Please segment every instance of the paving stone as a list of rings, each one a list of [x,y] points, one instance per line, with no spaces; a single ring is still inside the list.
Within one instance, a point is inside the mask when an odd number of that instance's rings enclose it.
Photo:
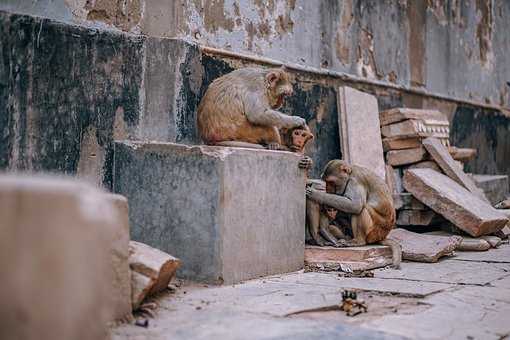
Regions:
[[[129,265],[133,274],[133,286],[134,288],[132,301],[133,309],[137,308],[147,296],[153,295],[166,289],[170,281],[181,264],[180,260],[166,253],[139,242],[131,241],[129,245],[130,254],[129,259]],[[140,276],[146,277],[146,279]]]
[[[507,275],[510,268],[510,264],[506,263],[495,263],[490,266],[483,262],[459,261],[451,259],[445,259],[435,263],[420,263],[416,262],[410,263],[402,263],[401,271],[389,271],[382,269],[375,270],[375,278],[413,280],[429,282],[437,282],[453,284],[466,284],[483,285]]]
[[[504,175],[478,175],[472,175],[472,177],[478,187],[483,190],[484,194],[493,206],[502,201],[508,196],[508,189],[509,187],[508,176]]]
[[[422,303],[429,307],[413,313],[390,314],[363,325],[365,327],[415,339],[500,339],[510,332],[510,327],[507,320],[510,312],[510,291],[505,289],[498,289],[491,287],[464,287],[457,290],[435,294],[425,299]]]
[[[393,150],[400,150],[404,149],[417,148],[421,146],[421,138],[415,137],[407,137],[402,138],[398,137],[393,137],[395,138],[386,138],[382,139],[383,147],[383,151],[386,152]]]
[[[408,108],[392,108],[392,109],[381,111],[379,114],[381,126],[392,124],[406,120],[410,119],[414,119],[423,120],[431,122],[441,122],[444,126],[448,126],[448,121],[446,116],[439,111],[435,110],[422,109]]]
[[[305,249],[305,263],[311,266],[326,266],[329,268],[336,266],[340,268],[349,268],[356,271],[361,270],[369,270],[386,266],[392,264],[392,252],[390,246],[370,245],[369,246],[357,247],[346,247],[342,248],[332,247],[306,246]]]
[[[395,150],[387,152],[386,157],[388,164],[395,166],[400,166],[419,162],[430,158],[426,151],[422,146],[417,148],[408,149],[402,150]]]
[[[444,237],[414,233],[400,228],[393,229],[387,237],[396,241],[402,246],[402,258],[405,260],[420,262],[437,262],[439,258],[447,255],[451,255],[459,244],[462,242],[462,238],[459,236]]]
[[[469,191],[483,200],[487,200],[482,190],[479,189],[474,182],[455,162],[449,153],[447,148],[438,141],[440,140],[433,138],[428,138],[423,141],[423,145],[434,160],[440,167],[446,175],[464,187]]]
[[[501,229],[508,221],[505,216],[492,207],[486,202],[474,195],[446,176],[430,169],[411,169],[406,171],[404,178],[404,186],[406,190],[413,194],[413,196],[464,231],[473,236],[477,236],[489,234]]]
[[[454,259],[462,260],[467,261],[480,261],[493,262],[510,263],[510,246],[507,244],[502,245],[498,248],[489,249],[488,251],[482,252],[457,251]]]
[[[400,210],[397,217],[396,224],[400,226],[427,226],[431,225],[437,215],[434,211],[430,210]]]
[[[125,226],[112,203],[104,193],[89,186],[69,179],[59,178],[0,175],[0,276],[1,280],[0,299],[1,303],[0,312],[0,339],[102,339],[106,334],[106,322],[114,320],[117,295],[112,264],[112,243],[118,243]],[[114,248],[115,256],[119,255]]]
[[[232,283],[256,277],[298,270],[304,265],[305,185],[305,172],[297,167],[301,156],[288,152],[205,146],[188,146],[169,143],[126,142],[115,143],[114,191],[126,196],[130,203],[130,221],[132,239],[149,245],[179,258],[183,264],[176,275],[184,278],[214,283]]]
[[[383,152],[379,119],[378,105],[376,97],[349,87],[339,87],[338,92],[339,122],[342,153],[344,159],[352,164],[354,164],[372,169],[375,173],[383,179],[385,179],[385,166]]]

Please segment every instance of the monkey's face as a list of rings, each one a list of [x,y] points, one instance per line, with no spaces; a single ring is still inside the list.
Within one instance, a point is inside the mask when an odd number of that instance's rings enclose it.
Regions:
[[[312,133],[305,129],[301,128],[297,128],[292,131],[291,139],[292,137],[292,143],[291,148],[295,151],[302,152],[307,142],[314,137]]]
[[[338,210],[335,209],[330,207],[326,207],[326,212],[328,217],[331,221],[335,219],[338,213]]]
[[[266,75],[266,79],[268,90],[268,99],[270,104],[273,109],[277,109],[283,105],[285,97],[293,95],[293,87],[288,74],[283,68],[272,70]]]
[[[352,169],[348,164],[342,161],[337,161],[336,163],[328,164],[326,170],[323,175],[323,179],[326,183],[326,191],[327,193],[343,195],[350,177]]]

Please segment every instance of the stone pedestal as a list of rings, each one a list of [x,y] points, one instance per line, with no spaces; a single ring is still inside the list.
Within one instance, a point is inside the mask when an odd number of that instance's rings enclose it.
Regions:
[[[204,146],[187,146],[169,143],[124,142],[115,143],[114,191],[127,196],[130,206],[131,238],[162,250],[181,259],[182,267],[177,271],[178,276],[194,280],[215,283],[233,283],[252,278],[298,270],[303,267],[304,256],[305,216],[305,172],[298,168],[299,155],[285,152]]]

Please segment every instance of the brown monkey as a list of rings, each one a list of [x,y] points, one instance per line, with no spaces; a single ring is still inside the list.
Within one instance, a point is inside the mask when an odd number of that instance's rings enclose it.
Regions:
[[[305,126],[306,122],[303,118],[295,116],[289,116],[275,110],[281,107],[286,96],[292,95],[293,88],[288,75],[284,68],[273,69],[251,68],[241,68],[214,80],[208,88],[199,105],[197,118],[198,128],[201,137],[206,144],[213,145],[252,147],[262,146],[272,149],[279,149],[281,144],[280,128],[291,128]]]
[[[286,150],[302,154],[304,153],[304,148],[308,142],[314,139],[314,135],[310,131],[309,127],[306,124],[305,126],[288,129],[282,129],[283,141],[284,147]]]
[[[321,178],[326,182],[326,193],[308,186],[306,190],[307,198],[316,203],[332,207],[351,216],[351,230],[354,237],[350,240],[338,240],[338,246],[362,246],[368,244],[378,243],[391,246],[393,254],[393,266],[399,267],[401,260],[401,249],[399,244],[391,240],[385,239],[395,224],[396,215],[391,194],[386,184],[377,175],[367,168],[349,164],[341,160],[332,160],[326,166]]]

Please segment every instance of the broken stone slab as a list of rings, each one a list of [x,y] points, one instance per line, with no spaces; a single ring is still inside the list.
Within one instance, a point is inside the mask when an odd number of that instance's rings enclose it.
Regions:
[[[383,151],[385,152],[393,150],[399,150],[404,149],[417,148],[421,146],[421,138],[415,137],[405,138],[396,137],[392,138],[386,138],[382,139],[383,147]]]
[[[440,139],[443,144],[448,147],[449,128],[447,123],[437,122],[427,123],[421,120],[406,120],[401,122],[381,127],[381,132],[384,138],[414,138],[435,137]]]
[[[470,235],[476,237],[493,233],[503,228],[508,221],[506,217],[488,204],[448,177],[433,170],[429,169],[408,169],[404,176],[404,187],[409,192],[417,199]]]
[[[424,120],[430,122],[440,122],[447,127],[448,121],[446,116],[439,111],[435,110],[424,109],[406,108],[392,108],[392,109],[381,111],[379,115],[381,126],[397,123],[406,120],[411,119]]]
[[[485,175],[473,174],[472,177],[477,186],[482,189],[485,195],[492,205],[496,205],[498,203],[502,201],[507,197],[509,184],[508,177],[507,175]]]
[[[416,233],[399,228],[393,229],[387,237],[399,243],[402,247],[402,259],[417,262],[437,262],[439,258],[452,254],[457,247],[463,241],[460,236],[443,237]]]
[[[476,149],[468,148],[460,148],[452,146],[451,145],[448,149],[448,150],[453,159],[457,161],[462,161],[460,162],[465,163],[475,158],[477,151]]]
[[[483,200],[487,200],[482,190],[479,189],[474,182],[455,162],[449,153],[447,148],[439,142],[439,140],[435,138],[427,138],[423,141],[423,145],[434,160],[440,167],[446,175],[468,190],[469,191]]]
[[[369,168],[373,170],[381,179],[385,180],[385,167],[382,144],[377,100],[375,96],[349,87],[340,87],[338,90],[338,96],[340,140],[343,158],[350,163]]]
[[[434,236],[449,238],[447,237],[457,236],[461,237],[461,243],[457,246],[456,250],[463,251],[486,251],[491,248],[491,244],[486,240],[482,238],[474,238],[463,235],[456,235],[449,233],[445,231],[434,231],[425,234],[432,235],[436,235]]]
[[[126,227],[109,198],[103,192],[83,183],[68,178],[19,175],[0,175],[0,276],[2,280],[0,292],[2,326],[0,332],[0,339],[103,339],[107,334],[106,324],[122,312],[116,300],[120,295],[115,285],[114,270],[110,265],[128,266],[127,262],[112,260],[112,251],[114,258],[121,259],[122,249],[116,249],[117,245],[122,247]]]
[[[133,274],[133,297],[132,301],[133,309],[136,309],[147,296],[153,295],[166,289],[170,281],[181,264],[180,260],[164,252],[139,242],[131,241],[129,245],[130,254],[129,259],[129,265]]]
[[[400,210],[397,217],[396,224],[400,226],[427,226],[431,225],[437,215],[434,211],[430,210]]]
[[[189,146],[170,143],[124,141],[115,143],[114,191],[126,196],[130,203],[130,220],[132,240],[142,242],[179,258],[183,263],[176,276],[197,281],[230,284],[257,277],[294,271],[304,267],[305,185],[305,171],[297,167],[301,156],[289,152],[206,146]]]
[[[347,247],[343,248],[311,246],[307,245],[305,249],[305,262],[308,266],[346,271],[361,271],[384,267],[392,264],[392,252],[389,246],[373,245],[358,247]]]
[[[401,209],[406,210],[427,210],[428,208],[422,203],[413,197],[412,195],[413,194],[401,192],[403,193],[393,195],[394,205],[395,209],[397,210]]]
[[[394,166],[400,166],[408,164],[416,163],[430,158],[426,150],[422,146],[417,148],[408,149],[400,150],[395,150],[387,152],[386,157],[388,164]]]
[[[409,165],[404,169],[421,169],[425,168],[434,170],[438,172],[443,173],[443,172],[439,166],[436,162],[432,160],[427,160],[429,161],[423,161],[413,164]]]

